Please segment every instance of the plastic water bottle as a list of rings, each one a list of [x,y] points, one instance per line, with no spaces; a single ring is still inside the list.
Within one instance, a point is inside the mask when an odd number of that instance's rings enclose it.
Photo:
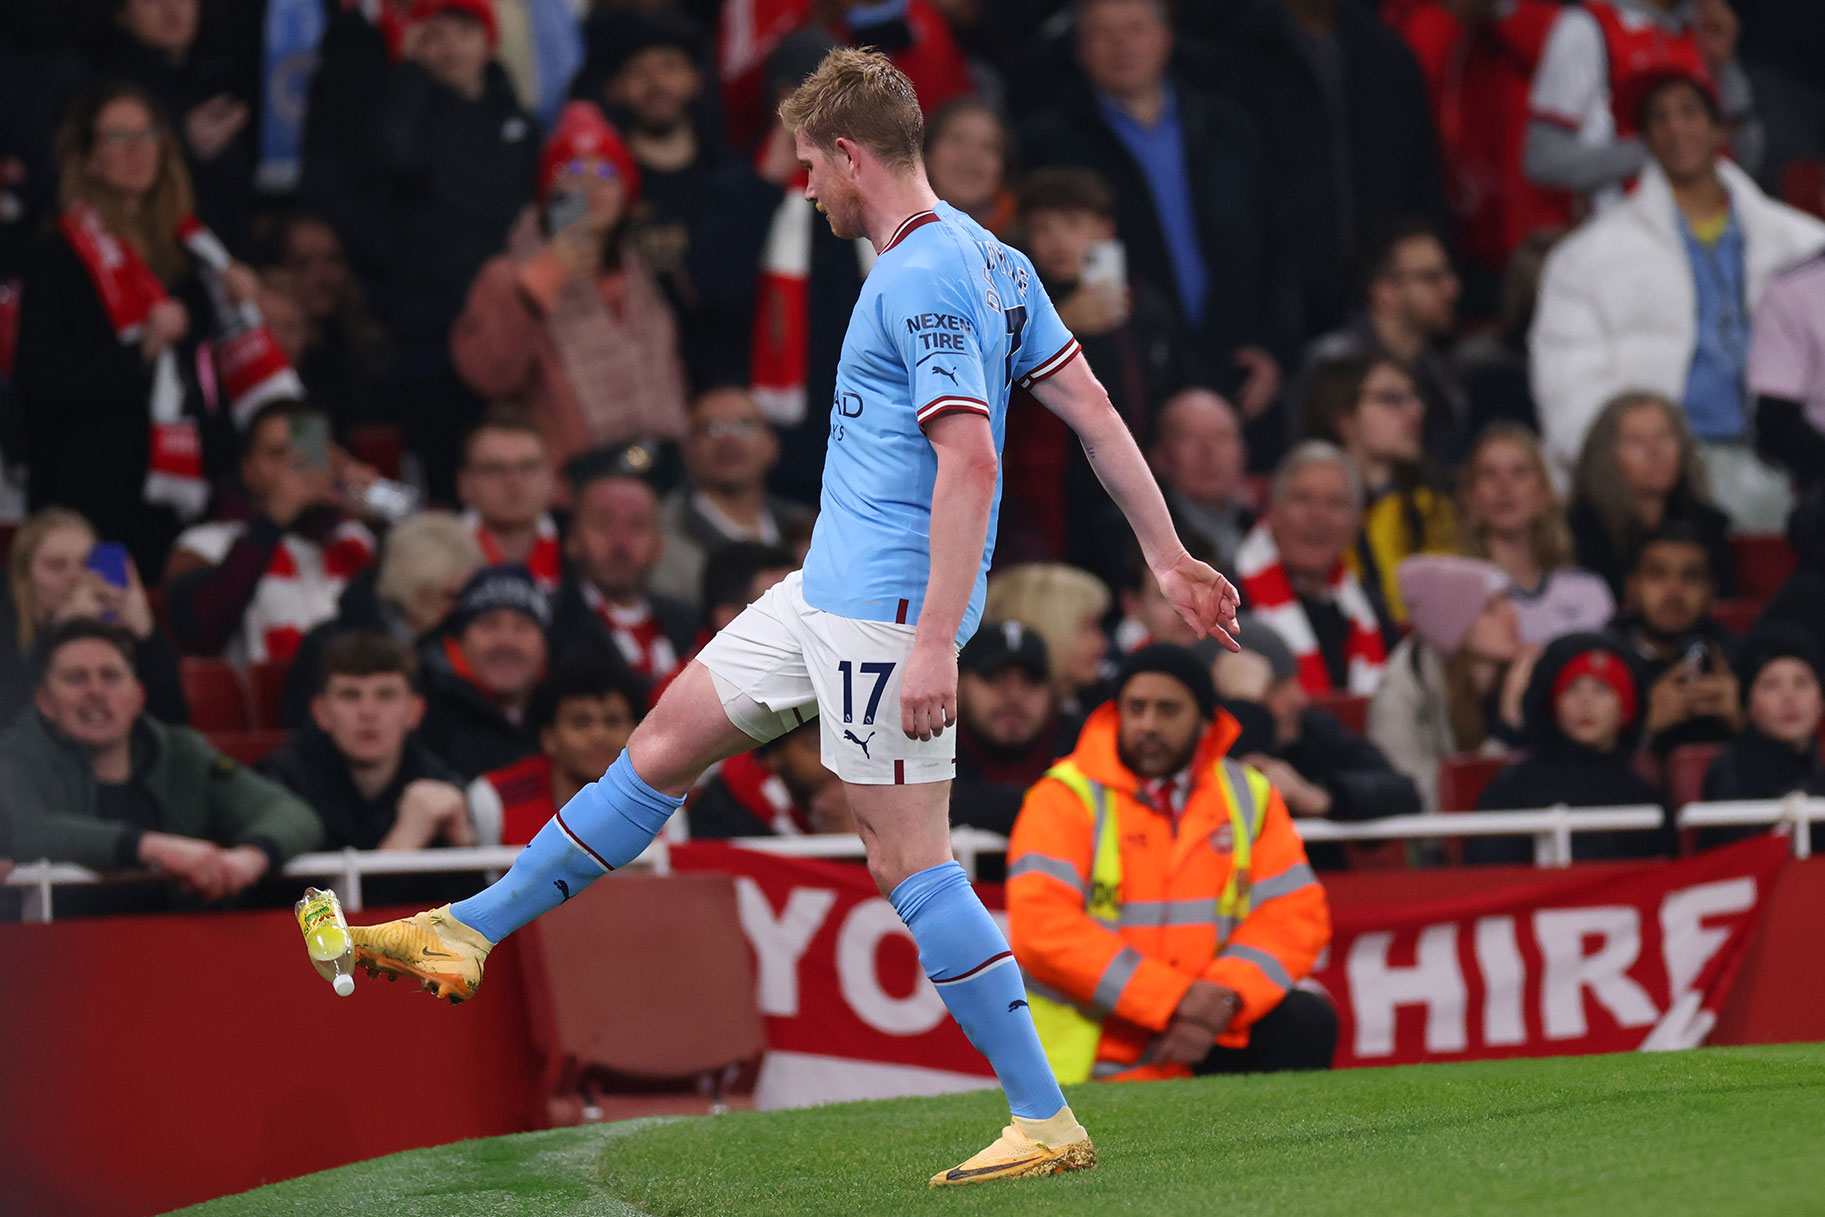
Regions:
[[[352,937],[335,891],[307,888],[302,899],[295,904],[295,913],[313,966],[341,997],[351,995],[355,985],[352,956]]]

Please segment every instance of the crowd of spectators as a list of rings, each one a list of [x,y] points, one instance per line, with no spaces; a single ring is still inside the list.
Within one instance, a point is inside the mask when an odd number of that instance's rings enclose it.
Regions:
[[[1348,820],[1442,808],[1441,768],[1468,753],[1512,759],[1480,805],[1675,803],[1681,758],[1716,753],[1702,792],[1728,798],[1825,789],[1818,746],[1825,590],[1825,7],[1758,0],[886,0],[49,0],[0,15],[0,506],[14,504],[0,628],[0,857],[162,868],[179,882],[132,908],[250,899],[300,850],[518,843],[606,766],[657,695],[711,634],[802,560],[815,522],[834,368],[873,246],[834,237],[802,194],[803,172],[772,109],[834,44],[879,46],[912,77],[927,111],[926,164],[938,196],[1029,255],[1152,466],[1189,551],[1231,575],[1248,608],[1240,655],[1197,646],[1243,759],[1269,777],[1291,816]],[[1067,428],[1018,387],[1009,400],[1000,534],[984,626],[962,655],[955,821],[1009,833],[1030,790],[1108,698],[1125,654],[1192,644]],[[804,729],[715,771],[673,831],[701,836],[849,831],[847,800]],[[1786,526],[1792,541],[1787,582],[1741,578],[1739,555]],[[1601,856],[1671,852],[1672,830],[1580,842]],[[477,877],[397,878],[399,900],[447,899]],[[271,710],[219,721],[222,678]],[[1472,862],[1526,855],[1498,840],[1466,852]],[[1353,853],[1313,848],[1317,866],[1352,865]]]

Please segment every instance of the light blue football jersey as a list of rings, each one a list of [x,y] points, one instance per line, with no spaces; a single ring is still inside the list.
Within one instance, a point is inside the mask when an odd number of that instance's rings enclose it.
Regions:
[[[930,518],[937,457],[921,428],[945,412],[968,409],[988,418],[998,455],[1004,445],[1008,400],[1014,383],[1026,387],[1063,367],[1079,350],[1025,255],[1007,246],[965,214],[944,203],[903,223],[870,270],[851,317],[838,366],[818,519],[804,568],[803,593],[811,607],[856,620],[917,623],[930,571]],[[987,539],[969,606],[955,640],[960,646],[973,634],[980,619],[999,515],[1001,479],[998,473]]]

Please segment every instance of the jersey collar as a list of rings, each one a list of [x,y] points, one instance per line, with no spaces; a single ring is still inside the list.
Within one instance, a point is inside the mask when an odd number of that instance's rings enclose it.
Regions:
[[[887,243],[880,251],[883,255],[895,248],[913,231],[927,224],[938,222],[939,218],[934,210],[927,209],[910,216],[897,227]]]

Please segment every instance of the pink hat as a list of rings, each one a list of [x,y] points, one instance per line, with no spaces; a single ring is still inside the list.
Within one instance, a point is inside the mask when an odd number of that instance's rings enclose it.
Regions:
[[[1408,558],[1399,565],[1397,574],[1410,625],[1424,640],[1446,655],[1455,653],[1492,596],[1508,591],[1509,581],[1503,571],[1490,562],[1466,557],[1443,555],[1421,555]]]

